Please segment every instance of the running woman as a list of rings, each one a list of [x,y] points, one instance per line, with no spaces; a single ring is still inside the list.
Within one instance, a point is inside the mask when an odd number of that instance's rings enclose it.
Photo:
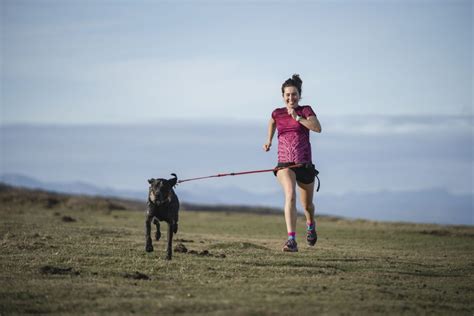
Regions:
[[[313,197],[315,177],[315,168],[312,161],[309,131],[321,133],[321,125],[311,106],[307,105],[300,106],[302,87],[302,81],[299,74],[295,74],[283,83],[281,89],[285,107],[275,109],[272,113],[268,128],[268,138],[262,149],[270,151],[275,130],[278,130],[278,162],[277,167],[284,167],[301,163],[302,167],[282,169],[274,172],[283,189],[285,196],[284,214],[288,233],[288,238],[283,247],[283,251],[290,252],[297,252],[296,231],[297,212],[296,207],[296,185],[300,190],[300,198],[307,223],[306,239],[309,246],[315,246],[317,239],[315,214],[315,208],[313,202]]]

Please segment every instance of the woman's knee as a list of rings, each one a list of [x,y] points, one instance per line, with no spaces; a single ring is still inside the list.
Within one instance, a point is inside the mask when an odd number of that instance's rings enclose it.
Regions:
[[[296,200],[296,180],[294,174],[291,174],[292,171],[286,170],[280,170],[277,176],[279,181],[283,188],[285,196],[286,201],[289,202],[293,202],[293,204]]]
[[[287,203],[296,204],[296,192],[294,191],[286,191],[285,194],[285,200]]]

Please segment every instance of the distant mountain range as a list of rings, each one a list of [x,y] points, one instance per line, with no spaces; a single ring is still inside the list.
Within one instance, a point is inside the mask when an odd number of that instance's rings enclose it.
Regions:
[[[98,196],[111,196],[135,199],[142,200],[146,199],[146,192],[137,192],[122,190],[118,190],[111,188],[94,186],[90,184],[78,181],[68,182],[43,182],[31,177],[19,174],[4,174],[0,176],[0,182],[15,186],[36,189],[41,189],[49,191],[64,193],[89,195]]]
[[[422,191],[407,191],[358,192],[348,193],[340,195],[320,193],[316,195],[315,201],[317,212],[326,214],[351,218],[360,218],[372,220],[399,221],[461,225],[474,225],[473,204],[474,194],[453,194],[443,189],[436,189],[420,190]],[[177,192],[182,202],[212,205],[240,205],[281,208],[283,204],[283,197],[281,192],[258,194],[233,187],[224,187],[211,190],[205,187],[202,191],[194,188],[192,192],[178,187]],[[2,174],[0,178],[0,182],[19,187],[34,188],[63,193],[118,197],[139,200],[146,200],[147,192],[143,192],[102,187],[82,182],[45,182],[20,174]]]

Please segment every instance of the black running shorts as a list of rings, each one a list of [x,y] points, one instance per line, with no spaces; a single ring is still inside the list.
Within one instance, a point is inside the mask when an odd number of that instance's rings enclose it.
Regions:
[[[305,184],[309,184],[313,183],[318,172],[315,168],[314,164],[310,163],[306,163],[308,164],[304,164],[300,167],[290,168],[291,170],[295,172],[297,181]],[[297,164],[298,163],[281,163],[279,162],[276,167],[277,168],[286,167]],[[276,177],[278,170],[273,171],[273,172]]]

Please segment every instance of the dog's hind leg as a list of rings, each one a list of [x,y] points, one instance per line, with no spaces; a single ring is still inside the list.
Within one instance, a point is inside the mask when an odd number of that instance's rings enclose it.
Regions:
[[[153,220],[153,225],[154,223],[156,227],[155,240],[158,241],[159,241],[161,237],[160,225],[159,220],[155,217]]]
[[[172,256],[172,245],[173,231],[173,227],[174,223],[172,222],[168,222],[168,235],[167,250],[167,254],[166,258],[167,260],[171,260]]]
[[[178,212],[176,212],[176,213],[173,220],[173,233],[176,234],[178,230]]]
[[[178,230],[178,224],[176,221],[173,225],[173,233],[176,234]]]
[[[145,235],[146,240],[146,244],[145,248],[146,252],[152,252],[153,250],[151,235],[151,223],[153,216],[147,214],[145,224],[146,237]]]

